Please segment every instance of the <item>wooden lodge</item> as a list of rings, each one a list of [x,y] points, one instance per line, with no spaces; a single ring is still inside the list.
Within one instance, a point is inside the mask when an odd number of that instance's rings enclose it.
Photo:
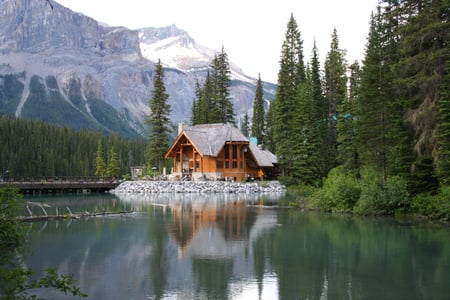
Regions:
[[[191,126],[180,124],[177,137],[167,152],[165,157],[174,159],[174,167],[173,174],[181,179],[186,178],[196,180],[226,180],[243,181],[251,179],[274,179],[277,173],[277,163],[276,156],[268,150],[264,150],[244,136],[239,130],[231,124],[206,124]]]

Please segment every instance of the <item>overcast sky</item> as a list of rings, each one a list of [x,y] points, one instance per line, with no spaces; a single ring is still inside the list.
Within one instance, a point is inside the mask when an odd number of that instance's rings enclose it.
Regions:
[[[347,62],[363,59],[371,12],[375,11],[378,0],[250,0],[227,0],[223,1],[205,0],[114,0],[57,0],[57,2],[71,9],[113,26],[123,26],[133,29],[148,27],[161,27],[174,24],[188,33],[198,43],[211,49],[220,50],[223,45],[230,61],[241,67],[246,74],[256,78],[260,72],[262,80],[276,83],[281,49],[291,12],[296,20],[303,39],[304,55],[309,60],[315,37],[322,64],[329,49],[333,28],[336,27],[341,48],[347,51]]]

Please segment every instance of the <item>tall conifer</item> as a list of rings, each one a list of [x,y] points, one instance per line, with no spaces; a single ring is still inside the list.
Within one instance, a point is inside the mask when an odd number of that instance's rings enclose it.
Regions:
[[[151,168],[156,167],[160,172],[164,164],[164,155],[169,146],[169,142],[168,137],[172,129],[169,114],[170,116],[171,107],[167,100],[170,96],[166,93],[166,89],[164,83],[164,70],[159,59],[155,70],[154,84],[154,88],[152,93],[152,97],[149,102],[151,112],[147,120],[148,124],[150,124],[150,131],[149,142],[146,153],[148,163]]]
[[[248,138],[250,134],[249,121],[248,113],[246,112],[241,122],[241,130],[242,134]]]
[[[305,71],[303,57],[303,43],[300,32],[296,21],[292,13],[287,25],[287,29],[281,51],[280,68],[278,75],[278,85],[273,105],[272,125],[273,133],[273,139],[279,164],[283,175],[290,176],[291,171],[295,157],[294,148],[294,142],[292,136],[295,131],[295,117],[297,92],[297,88],[300,83],[305,80]]]
[[[328,109],[327,123],[328,127],[327,147],[328,151],[327,158],[327,165],[329,169],[335,166],[337,157],[337,130],[336,126],[338,117],[338,107],[346,98],[347,85],[345,51],[339,48],[339,42],[336,27],[332,34],[332,39],[330,49],[327,55],[325,63],[325,76],[324,80],[325,90],[325,96],[327,101]]]
[[[372,15],[366,51],[361,76],[361,83],[359,95],[359,103],[358,108],[360,115],[359,125],[360,145],[359,153],[363,164],[370,166],[378,170],[383,175],[383,179],[387,177],[387,157],[389,148],[388,131],[390,125],[389,108],[389,104],[392,99],[391,89],[392,83],[387,75],[389,74],[389,66],[384,64],[385,56],[385,38],[383,34],[382,17],[378,8],[378,13]]]
[[[105,160],[104,155],[103,145],[101,139],[99,139],[97,144],[97,148],[95,162],[95,175],[100,176],[102,177],[106,175],[106,168],[107,168]]]
[[[315,163],[315,171],[317,178],[321,179],[327,175],[329,168],[327,165],[327,155],[328,151],[326,142],[327,138],[327,119],[328,113],[326,100],[324,96],[318,49],[314,40],[311,61],[311,75],[310,75],[312,94],[312,119],[313,123],[312,125],[314,132],[311,142],[314,144],[315,150],[312,155]]]
[[[338,162],[343,165],[345,169],[357,172],[359,171],[358,145],[359,141],[357,128],[358,110],[357,112],[358,98],[358,92],[360,83],[361,69],[358,62],[356,60],[350,67],[349,90],[348,97],[338,106],[339,116],[337,124],[338,136],[337,135]]]
[[[210,120],[210,123],[235,123],[235,114],[233,105],[229,97],[229,90],[231,86],[230,72],[228,58],[223,46],[220,53],[216,55],[211,64],[212,72],[211,76],[214,89],[214,102],[212,114],[212,120]]]
[[[201,120],[202,111],[201,108],[201,94],[202,92],[200,84],[197,78],[195,86],[195,97],[192,104],[191,115],[191,125],[195,125],[200,124]]]
[[[110,150],[109,158],[106,171],[108,176],[111,177],[118,177],[120,172],[119,164],[119,160],[116,152],[113,146]]]
[[[295,109],[294,127],[297,129],[292,132],[293,148],[294,157],[291,170],[293,179],[300,181],[305,184],[312,185],[317,184],[317,161],[315,161],[317,148],[315,141],[317,137],[315,129],[315,107],[313,101],[313,93],[310,69],[308,67],[306,80],[302,81],[298,86],[297,91],[297,105]]]
[[[415,187],[415,192],[421,192],[416,188],[422,185],[422,190],[429,190],[433,185],[437,189],[436,170],[442,183],[448,171],[442,170],[442,163],[450,165],[448,157],[444,153],[449,151],[448,144],[449,133],[445,129],[449,120],[446,116],[446,93],[448,95],[449,84],[445,84],[445,78],[448,73],[449,46],[448,44],[450,28],[449,21],[449,2],[436,0],[432,1],[418,1],[407,0],[402,2],[386,1],[388,5],[385,9],[385,18],[390,26],[393,27],[399,59],[395,66],[395,84],[397,95],[407,117],[408,124],[412,127],[413,133],[412,139],[416,158],[411,168],[414,181],[410,184]],[[437,169],[432,165],[433,160]]]
[[[253,107],[253,114],[251,130],[251,135],[256,138],[259,144],[263,144],[264,142],[265,115],[264,108],[263,87],[260,75],[259,74],[257,82],[255,95]]]

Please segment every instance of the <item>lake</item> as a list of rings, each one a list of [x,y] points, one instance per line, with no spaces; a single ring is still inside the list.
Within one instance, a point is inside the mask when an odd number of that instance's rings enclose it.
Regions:
[[[383,218],[345,216],[285,209],[283,205],[292,199],[293,195],[195,195],[187,194],[146,196],[142,195],[115,196],[108,194],[26,197],[28,201],[44,202],[51,206],[46,209],[49,214],[67,213],[67,206],[73,212],[87,211],[91,212],[131,210],[135,213],[75,220],[27,223],[29,252],[25,262],[40,275],[50,266],[65,275],[73,274],[78,286],[93,299],[447,299],[450,294],[450,229],[448,225]],[[53,291],[43,290],[36,293],[48,299],[76,299]],[[38,215],[40,208],[35,207],[32,211]]]

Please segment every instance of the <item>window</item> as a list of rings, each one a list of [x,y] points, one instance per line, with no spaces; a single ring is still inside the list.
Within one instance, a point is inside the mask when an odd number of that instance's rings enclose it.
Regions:
[[[237,158],[237,145],[232,145],[232,158],[235,159]]]
[[[225,158],[229,158],[229,146],[227,143],[224,148],[224,152]]]
[[[232,161],[232,168],[237,168],[237,161]]]
[[[227,161],[225,161],[225,168],[229,168],[229,162]]]
[[[218,169],[222,169],[223,167],[223,161],[219,160],[217,160],[216,165]]]

